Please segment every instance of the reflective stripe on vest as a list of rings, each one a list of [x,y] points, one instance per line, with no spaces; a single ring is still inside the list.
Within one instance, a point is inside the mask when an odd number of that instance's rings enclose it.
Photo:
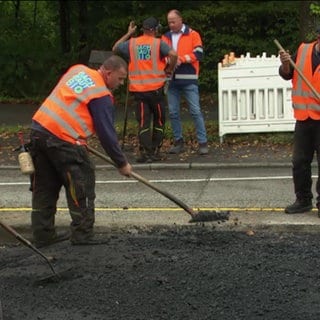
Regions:
[[[196,74],[176,74],[175,77],[175,79],[198,79],[198,75]]]
[[[132,91],[139,92],[156,90],[162,87],[164,84],[166,77],[164,70],[165,62],[160,59],[160,39],[151,37],[141,36],[137,38],[131,38],[129,44],[130,55],[129,72],[129,90]]]

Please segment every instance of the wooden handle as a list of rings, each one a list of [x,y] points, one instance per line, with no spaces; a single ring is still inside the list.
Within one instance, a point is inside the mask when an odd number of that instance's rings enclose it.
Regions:
[[[289,61],[290,63],[293,68],[297,71],[300,76],[305,82],[313,93],[318,100],[320,100],[320,95],[310,82],[304,75],[297,65],[294,62],[290,56]],[[281,45],[278,40],[275,39],[274,42],[278,48],[280,50],[286,51],[285,50]]]
[[[16,239],[24,243],[25,245],[30,246],[31,246],[31,242],[23,237],[18,233],[10,226],[1,221],[0,222],[0,226],[1,226],[7,231],[13,235]]]
[[[131,172],[131,176],[137,180],[151,188],[164,196],[175,203],[180,207],[183,209],[193,217],[197,214],[193,211],[193,210],[180,200],[178,199],[174,196],[150,183],[148,180],[138,174],[134,172]],[[93,154],[103,159],[114,166],[116,166],[114,162],[108,157],[102,153],[87,145],[87,149]]]

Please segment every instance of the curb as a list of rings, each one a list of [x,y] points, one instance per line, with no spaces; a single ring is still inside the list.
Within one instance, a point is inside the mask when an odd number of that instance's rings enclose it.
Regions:
[[[200,163],[194,162],[196,163],[162,163],[140,164],[132,164],[133,168],[137,169],[146,170],[171,169],[180,169],[184,170],[191,169],[207,169],[240,168],[274,168],[281,167],[285,168],[292,167],[292,164],[287,162],[259,162],[237,163]],[[17,165],[1,165],[0,170],[20,170],[20,167]],[[115,169],[115,167],[111,165],[96,165],[96,169]],[[312,166],[316,166],[316,164],[312,164]]]

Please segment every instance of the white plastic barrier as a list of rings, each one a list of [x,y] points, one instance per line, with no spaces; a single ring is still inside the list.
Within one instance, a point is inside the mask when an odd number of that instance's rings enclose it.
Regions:
[[[293,117],[293,113],[291,101],[291,81],[284,80],[279,76],[278,69],[280,65],[280,58],[275,56],[267,57],[265,53],[254,58],[250,57],[250,53],[235,59],[234,63],[224,67],[221,62],[218,66],[219,132],[220,141],[222,144],[224,135],[232,133],[275,132],[293,131],[295,121]]]

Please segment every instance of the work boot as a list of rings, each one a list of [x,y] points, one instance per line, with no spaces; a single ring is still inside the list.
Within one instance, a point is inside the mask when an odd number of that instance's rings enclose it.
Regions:
[[[38,239],[33,241],[34,245],[36,248],[40,248],[52,245],[56,243],[64,241],[69,239],[70,237],[70,232],[66,231],[57,231],[53,238],[49,239]]]
[[[157,161],[161,161],[162,159],[162,157],[158,154],[153,154],[155,155],[151,155],[151,160],[157,162]]]
[[[205,155],[209,153],[208,148],[208,147],[207,143],[199,143],[198,154],[201,155]]]
[[[184,141],[182,139],[178,139],[180,140],[175,141],[173,146],[170,148],[168,153],[171,154],[178,154],[184,151]]]
[[[152,161],[160,161],[165,159],[167,157],[162,153],[160,152],[160,148],[157,148],[153,153],[151,156]]]
[[[301,199],[297,199],[294,203],[290,205],[285,208],[285,213],[290,214],[303,213],[312,210],[312,202],[311,200]]]
[[[88,238],[80,239],[71,239],[71,244],[75,246],[90,245],[99,245],[108,244],[110,241],[110,239],[104,238],[99,238],[95,235]]]
[[[152,159],[153,161],[152,157],[144,153],[141,153],[139,157],[136,160],[136,162],[141,163],[152,163]]]
[[[316,204],[317,210],[317,214],[320,219],[320,203],[318,203]]]

